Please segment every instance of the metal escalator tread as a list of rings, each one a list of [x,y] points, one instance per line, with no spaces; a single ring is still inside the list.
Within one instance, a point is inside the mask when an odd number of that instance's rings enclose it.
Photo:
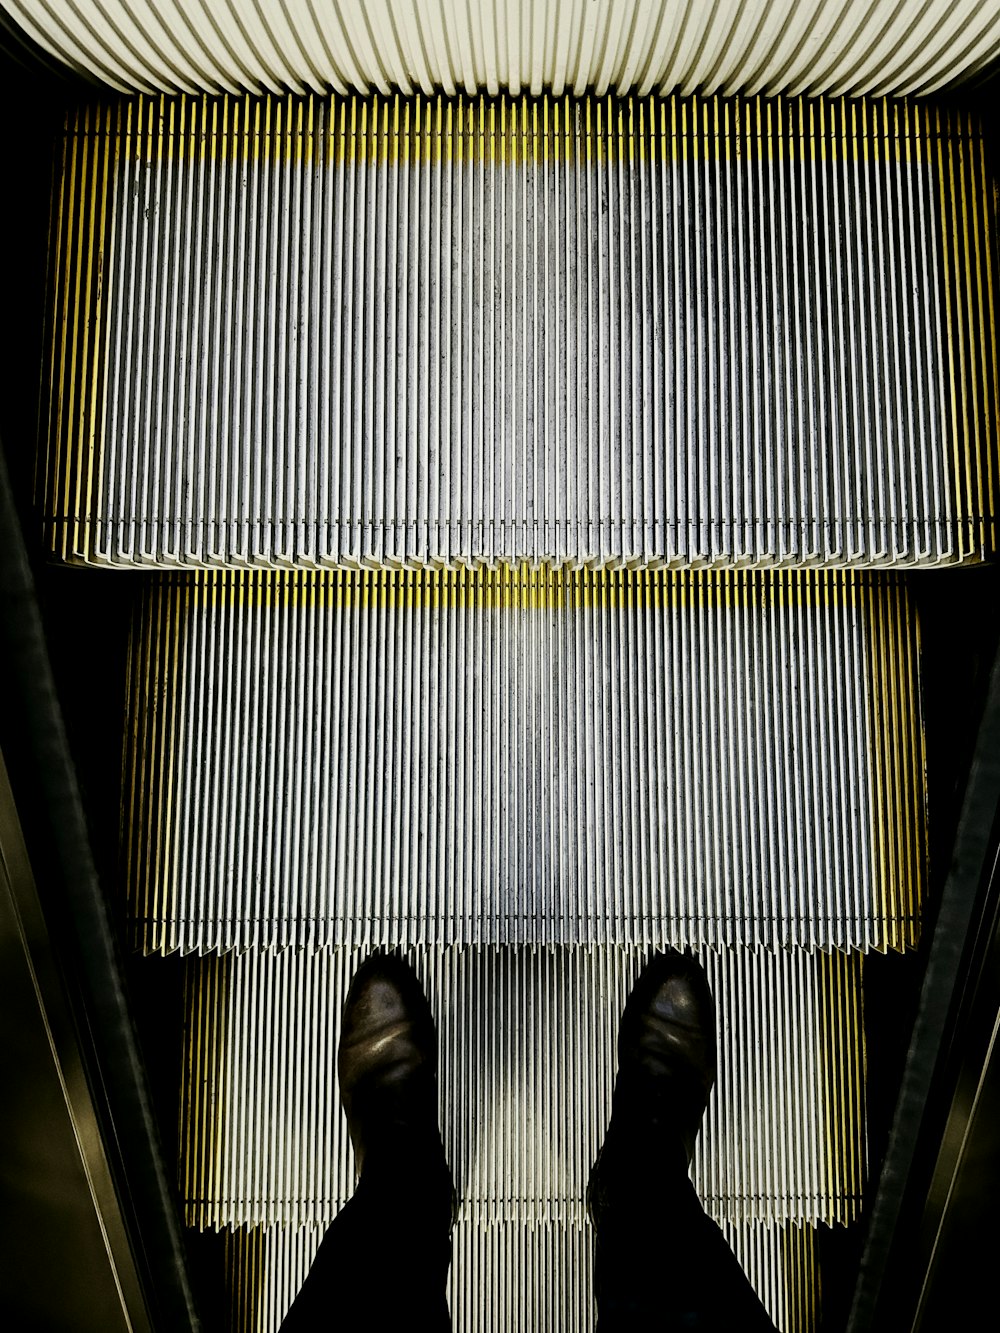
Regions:
[[[177,574],[148,585],[133,632],[124,853],[137,944],[160,952],[334,945],[580,943],[902,949],[916,942],[926,868],[916,616],[905,581],[850,572],[530,571]]]
[[[369,0],[362,13],[350,4],[290,6],[279,0],[257,0],[252,18],[230,2],[220,10],[218,0],[189,0],[182,24],[166,24],[157,0],[79,0],[71,6],[53,6],[46,0],[7,0],[32,39],[102,81],[129,91],[190,90],[397,88],[429,92],[508,88],[514,91],[630,90],[785,88],[835,91],[853,97],[872,91],[889,96],[924,95],[967,79],[992,61],[1000,44],[996,9],[977,0],[932,0],[915,16],[893,5],[873,8],[869,0],[839,0],[775,8],[765,0],[750,0],[738,17],[695,0],[637,6],[634,0],[609,0],[594,13],[582,0],[484,0],[473,6],[466,0]]]
[[[514,1330],[590,1333],[594,1326],[591,1253],[593,1241],[588,1224],[502,1222],[476,1225],[459,1221],[453,1236],[453,1256],[448,1295],[455,1333],[510,1333]],[[228,1230],[226,1240],[231,1333],[277,1333],[282,1318],[309,1269],[323,1235],[323,1226],[276,1227]],[[781,1333],[812,1333],[817,1311],[818,1271],[813,1227],[798,1224],[724,1223],[721,1228]]]
[[[51,333],[38,490],[49,553],[60,560],[108,565],[246,566],[487,563],[844,566],[938,565],[981,560],[996,550],[998,380],[992,309],[998,241],[979,128],[966,114],[930,103],[824,99],[382,99],[378,98],[128,98],[85,106],[68,121],[51,217]]]
[[[417,949],[406,951],[427,989],[439,1025],[441,1129],[459,1195],[460,1217],[471,1224],[528,1223],[583,1224],[585,1181],[609,1120],[618,1019],[644,955],[639,949],[578,947]],[[299,1226],[327,1223],[353,1191],[353,1160],[336,1087],[336,1050],[342,1004],[360,954],[335,950],[233,953],[189,962],[186,1075],[182,1098],[183,1188],[189,1224],[196,1227]],[[692,1177],[709,1213],[724,1222],[845,1224],[857,1217],[866,1171],[861,954],[702,950],[718,1013],[719,1074],[692,1164]]]

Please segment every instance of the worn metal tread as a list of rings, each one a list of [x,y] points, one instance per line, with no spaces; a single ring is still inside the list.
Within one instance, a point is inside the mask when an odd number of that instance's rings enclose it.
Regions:
[[[593,1238],[588,1224],[536,1223],[459,1223],[454,1232],[448,1295],[454,1333],[590,1333],[594,1326],[592,1266]],[[226,1273],[230,1301],[228,1333],[277,1333],[282,1319],[307,1274],[324,1232],[322,1225],[297,1228],[272,1227],[226,1231]],[[814,1227],[765,1223],[725,1224],[721,1228],[780,1333],[813,1333],[820,1304],[819,1280]]]
[[[869,0],[750,0],[733,11],[690,0],[639,5],[633,0],[609,0],[597,7],[584,0],[370,0],[360,9],[352,0],[330,0],[324,5],[293,6],[278,0],[260,0],[249,10],[234,0],[187,0],[181,22],[164,22],[163,11],[153,0],[78,0],[71,6],[54,6],[43,0],[5,0],[5,6],[44,48],[103,82],[128,90],[200,91],[369,89],[530,91],[703,90],[922,94],[953,84],[988,64],[1000,48],[1000,20],[992,7],[973,0],[931,0],[914,13],[892,4],[873,6]]]
[[[424,984],[437,1018],[440,1044],[440,1116],[463,1218],[471,1222],[583,1222],[585,1182],[609,1118],[618,1020],[645,954],[618,948],[492,949],[406,950]],[[321,1224],[329,1221],[353,1190],[353,1160],[336,1084],[336,1052],[342,1004],[362,954],[349,950],[282,951],[189,960],[186,1028],[188,1040],[182,1101],[183,1191],[189,1224],[202,1227]],[[693,1178],[708,1211],[720,1221],[849,1222],[857,1215],[866,1173],[861,955],[707,949],[701,953],[717,1005],[719,1074],[693,1160]]]
[[[671,99],[549,100],[135,99],[86,107],[67,123],[55,190],[51,245],[52,326],[38,492],[53,557],[112,566],[311,566],[533,562],[576,565],[847,566],[935,565],[980,560],[996,550],[998,385],[993,306],[997,236],[979,129],[966,115],[925,103]]]
[[[171,576],[147,585],[133,633],[123,854],[136,942],[148,950],[189,952],[260,947],[428,943],[627,943],[902,948],[916,942],[925,874],[923,768],[916,615],[901,579],[842,573],[696,573],[515,571]]]

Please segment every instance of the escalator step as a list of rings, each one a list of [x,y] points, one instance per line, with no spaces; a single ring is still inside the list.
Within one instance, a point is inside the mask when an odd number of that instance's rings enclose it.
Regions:
[[[433,100],[310,98],[124,99],[85,107],[67,123],[52,212],[51,342],[44,396],[48,420],[37,489],[52,557],[108,565],[306,565],[490,563],[887,566],[974,562],[996,550],[997,356],[991,312],[997,238],[979,128],[964,114],[924,102],[670,98],[645,100]]]
[[[904,581],[849,572],[528,571],[173,575],[149,585],[133,634],[124,850],[137,942],[148,950],[193,952],[258,947],[394,944],[601,943],[903,948],[915,942],[925,875],[923,771],[915,613]]]
[[[586,1178],[608,1123],[619,1015],[645,956],[636,949],[572,947],[550,949],[414,949],[407,952],[426,988],[440,1026],[440,1121],[465,1221],[583,1223]],[[336,1053],[342,1002],[361,955],[349,950],[283,951],[189,961],[186,1076],[182,1099],[183,1187],[189,1225],[198,1227],[318,1225],[329,1221],[353,1190],[353,1160],[336,1084]],[[866,1170],[860,955],[706,949],[703,957],[718,1010],[719,1075],[692,1165],[692,1176],[709,1213],[721,1221],[848,1223],[857,1216]]]
[[[588,1224],[530,1223],[495,1223],[479,1226],[462,1221],[455,1227],[448,1295],[454,1333],[590,1333],[594,1326],[592,1275],[592,1235]],[[227,1279],[231,1301],[230,1333],[277,1333],[280,1322],[305,1277],[324,1233],[322,1226],[291,1229],[278,1227],[236,1230],[227,1234]],[[813,1227],[791,1224],[723,1224],[723,1230],[751,1282],[781,1333],[813,1333],[819,1290]]]
[[[703,88],[799,88],[822,91],[834,88],[851,97],[875,89],[889,96],[921,95],[962,82],[996,58],[998,17],[994,7],[975,0],[939,0],[914,14],[895,5],[872,7],[870,0],[839,0],[827,10],[752,5],[734,13],[694,0],[637,6],[634,0],[610,0],[596,7],[569,0],[436,0],[369,0],[362,9],[345,3],[290,5],[281,0],[259,0],[250,10],[220,9],[215,0],[186,0],[183,23],[166,23],[158,0],[84,0],[65,7],[46,0],[17,0],[7,6],[34,41],[97,80],[132,91],[160,88],[196,91],[254,88],[397,88],[413,90],[508,88],[514,91]]]

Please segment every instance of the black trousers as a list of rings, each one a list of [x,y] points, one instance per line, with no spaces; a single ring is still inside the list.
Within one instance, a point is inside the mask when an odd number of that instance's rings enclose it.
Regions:
[[[330,1225],[305,1283],[282,1326],[282,1333],[310,1333],[314,1330],[364,1330],[369,1333],[416,1329],[443,1333],[451,1327],[445,1292],[450,1255],[451,1192],[443,1160],[413,1166],[412,1160],[365,1171],[355,1194]],[[628,1181],[601,1210],[596,1222],[595,1289],[599,1333],[671,1333],[675,1330],[697,1330],[701,1333],[773,1333],[774,1328],[717,1225],[707,1217],[687,1175],[681,1169],[658,1179],[648,1172]]]
[[[774,1333],[774,1327],[718,1226],[706,1214],[687,1173],[679,1173],[651,1189],[639,1176],[635,1188],[622,1190],[598,1216],[595,1232],[595,1288],[598,1333],[672,1333],[676,1330],[697,1330],[701,1333]]]

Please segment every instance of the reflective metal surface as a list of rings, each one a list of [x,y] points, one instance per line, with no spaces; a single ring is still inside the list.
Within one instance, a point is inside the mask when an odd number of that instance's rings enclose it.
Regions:
[[[47,442],[37,484],[52,556],[106,565],[311,566],[537,562],[577,565],[932,565],[981,560],[996,549],[997,357],[992,311],[997,236],[977,125],[927,103],[690,100],[466,102],[289,98],[120,102],[84,108],[67,126],[54,204],[51,246],[52,342],[44,396]]]
[[[125,860],[138,944],[160,952],[375,943],[649,943],[901,948],[916,942],[926,867],[916,617],[904,583],[854,574],[729,574],[534,572],[173,575],[150,586],[134,631],[126,781]]]
[[[955,794],[956,827],[908,1046],[891,1133],[873,1201],[847,1329],[849,1333],[877,1333],[887,1325],[913,1331],[975,1326],[992,1299],[998,1225],[994,1191],[1000,1160],[1000,780],[1000,653],[997,649],[997,584],[985,585],[992,604],[981,608],[987,631],[973,732],[976,741],[965,772],[965,787]],[[952,713],[951,698],[943,706]]]
[[[72,1328],[83,1333],[139,1333],[152,1328],[88,1084],[69,1002],[64,991],[24,844],[4,761],[0,755],[0,1058],[5,1088],[0,1103],[0,1303],[8,1328]]]
[[[538,949],[473,948],[407,950],[427,990],[439,1024],[441,1125],[464,1221],[479,1222],[583,1223],[585,1182],[609,1120],[619,1015],[643,960],[641,951],[611,947]],[[298,1226],[327,1222],[354,1191],[353,1156],[336,1092],[336,1047],[344,997],[361,955],[344,949],[217,956],[191,964],[188,1014],[189,1050],[182,1104],[183,1186],[190,1224],[201,1226]],[[695,1153],[692,1176],[710,1214],[723,1221],[846,1223],[857,1215],[866,1170],[860,955],[705,949],[702,954],[718,1010],[719,1074]]]
[[[260,0],[252,6],[229,0],[81,0],[55,6],[43,0],[3,0],[3,5],[37,42],[74,67],[128,90],[198,91],[367,89],[415,91],[576,91],[767,91],[922,94],[947,86],[979,69],[1000,51],[1000,13],[993,0],[926,0],[915,6],[888,0],[724,0],[711,6],[692,0],[449,0],[334,0],[319,5]]]
[[[515,1328],[587,1332],[593,1328],[591,1253],[593,1241],[587,1224],[500,1222],[478,1225],[462,1222],[455,1227],[448,1297],[455,1329],[489,1333],[506,1333]],[[292,1229],[276,1227],[237,1230],[227,1233],[227,1271],[231,1300],[232,1333],[274,1333],[307,1272],[324,1233],[320,1225]],[[818,1285],[813,1227],[794,1224],[726,1223],[721,1227],[776,1325],[786,1333],[808,1333],[814,1326]]]

